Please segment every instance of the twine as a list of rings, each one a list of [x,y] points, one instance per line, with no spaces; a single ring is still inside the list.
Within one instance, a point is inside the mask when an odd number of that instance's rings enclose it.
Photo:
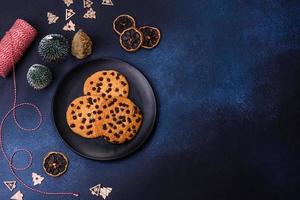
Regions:
[[[2,76],[6,76],[12,68],[13,74],[13,91],[14,95],[13,106],[4,116],[0,124],[0,147],[3,154],[8,164],[11,171],[14,176],[24,187],[33,192],[39,193],[43,195],[72,195],[78,197],[80,193],[72,192],[49,192],[40,190],[32,187],[27,184],[17,175],[17,171],[23,171],[31,167],[33,158],[32,154],[29,150],[25,149],[19,149],[15,150],[10,158],[4,148],[3,137],[3,127],[7,119],[12,112],[14,121],[18,128],[24,131],[31,132],[39,129],[43,121],[42,114],[39,108],[35,105],[31,103],[27,102],[17,104],[17,87],[15,69],[15,65],[25,51],[33,40],[36,34],[36,30],[23,20],[18,19],[12,28],[9,30],[1,41],[0,46],[0,55],[1,54],[1,45],[6,45],[5,55],[1,55],[0,56],[0,75]],[[26,106],[30,107],[38,113],[39,120],[37,125],[32,128],[25,128],[18,122],[16,114],[16,110]],[[23,167],[16,167],[13,163],[14,158],[17,154],[23,152],[29,156],[29,160],[27,164]],[[16,40],[18,45],[15,45],[14,39],[16,36],[20,36],[21,31],[23,36],[22,40]],[[26,35],[24,31],[19,30],[20,28],[24,28],[24,24],[28,31]],[[1,67],[2,63],[5,63],[5,67]],[[5,58],[5,62],[2,59]],[[24,44],[20,44],[23,42]]]

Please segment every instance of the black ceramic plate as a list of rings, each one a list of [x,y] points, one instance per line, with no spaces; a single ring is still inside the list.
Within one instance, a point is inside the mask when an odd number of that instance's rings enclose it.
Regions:
[[[129,64],[118,60],[108,59],[102,59],[98,60],[85,63],[80,65],[66,75],[59,85],[53,100],[53,115],[56,126],[61,137],[75,152],[84,157],[96,160],[111,160],[120,158],[126,156],[139,148],[144,143],[151,133],[153,128],[156,116],[156,102],[154,93],[149,83],[142,73]],[[118,145],[109,143],[102,138],[92,139],[85,139],[73,133],[67,124],[65,114],[70,103],[76,98],[83,95],[83,86],[86,79],[92,74],[100,70],[107,70],[109,69],[116,70],[123,74],[128,80],[130,88],[129,98],[133,100],[140,108],[143,114],[143,122],[139,132],[134,139],[126,143]]]

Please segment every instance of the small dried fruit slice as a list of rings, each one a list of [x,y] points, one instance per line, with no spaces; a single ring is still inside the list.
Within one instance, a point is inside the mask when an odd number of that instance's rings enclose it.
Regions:
[[[122,15],[121,15],[116,18],[113,23],[113,28],[116,33],[120,35],[121,35],[121,33],[125,30],[129,28],[134,28],[135,26],[135,22],[134,18],[129,15],[124,15],[126,14]]]
[[[120,37],[120,43],[123,49],[124,49],[129,52],[133,52],[139,49],[141,46],[143,42],[143,38],[142,34],[138,29],[134,28],[129,28],[122,32],[121,36]]]
[[[50,152],[45,156],[44,160],[43,165],[44,170],[48,175],[56,177],[60,176],[66,172],[68,165],[68,160],[66,156],[63,153],[59,152]]]
[[[143,38],[143,40],[142,47],[147,49],[151,49],[158,45],[161,37],[160,30],[154,27],[146,26],[144,26],[138,29],[142,32]]]

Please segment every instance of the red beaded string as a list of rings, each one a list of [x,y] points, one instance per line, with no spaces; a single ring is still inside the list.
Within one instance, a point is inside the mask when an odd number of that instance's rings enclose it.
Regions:
[[[30,151],[25,149],[19,149],[15,151],[11,157],[9,157],[4,148],[3,137],[3,127],[6,120],[11,113],[13,113],[13,115],[14,121],[18,128],[24,131],[32,132],[33,131],[38,130],[41,125],[43,120],[41,111],[40,110],[37,106],[31,103],[26,103],[28,102],[17,104],[17,89],[15,69],[15,64],[16,60],[14,58],[15,53],[14,50],[15,48],[13,39],[12,34],[14,33],[8,32],[6,34],[10,39],[10,43],[11,55],[8,57],[10,62],[13,69],[13,82],[14,98],[13,107],[6,113],[1,121],[0,126],[0,144],[1,150],[6,160],[13,175],[14,175],[18,182],[20,182],[23,186],[29,190],[45,195],[72,195],[78,197],[80,193],[72,192],[49,192],[40,190],[33,188],[27,184],[17,175],[16,171],[23,171],[29,168],[32,164],[32,159],[33,161],[32,155]],[[30,128],[25,128],[18,122],[16,114],[16,110],[24,106],[28,106],[32,108],[37,112],[39,117],[39,121],[36,127]],[[13,164],[13,160],[16,155],[21,152],[25,153],[29,156],[29,160],[26,166],[18,168]]]

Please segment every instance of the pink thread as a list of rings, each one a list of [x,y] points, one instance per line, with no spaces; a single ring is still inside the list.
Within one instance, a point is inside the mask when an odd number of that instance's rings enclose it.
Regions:
[[[23,54],[37,36],[37,30],[24,20],[18,18],[9,31],[9,32],[12,33],[11,37],[13,38],[10,38],[6,35],[1,39],[0,44],[0,74],[4,79],[12,69],[15,64],[20,60],[23,55]],[[12,55],[10,51],[11,39],[16,42],[14,43],[15,47],[14,58],[12,58]]]
[[[15,177],[23,186],[29,190],[45,195],[72,195],[78,197],[80,193],[68,192],[49,192],[36,189],[28,185],[17,175],[16,171],[23,171],[29,168],[32,164],[32,155],[30,151],[25,149],[20,149],[16,150],[10,159],[4,148],[3,141],[3,126],[6,120],[11,113],[13,114],[14,121],[18,128],[24,131],[29,131],[29,132],[37,130],[41,126],[42,122],[42,114],[39,108],[35,105],[27,102],[23,103],[17,104],[17,88],[15,70],[15,65],[20,58],[21,53],[20,53],[21,48],[24,53],[35,37],[36,33],[35,29],[23,20],[18,19],[14,25],[14,28],[12,28],[6,33],[4,43],[2,38],[0,45],[0,55],[1,53],[1,45],[5,44],[7,49],[5,58],[7,59],[5,62],[1,61],[4,57],[0,57],[0,75],[5,77],[10,71],[7,66],[12,66],[13,74],[13,86],[14,96],[13,107],[6,113],[1,121],[0,126],[0,144],[1,150],[7,162],[12,173]],[[28,106],[33,108],[37,112],[39,117],[39,121],[36,127],[30,128],[25,128],[21,126],[17,119],[16,114],[16,110],[24,106]],[[26,37],[28,39],[21,41],[30,44],[20,44],[15,46],[14,40],[14,36],[15,32],[24,32],[17,30],[24,28],[24,23],[28,30],[27,34],[34,34],[33,39],[30,36]],[[16,155],[21,152],[26,153],[29,157],[29,161],[25,167],[17,167],[13,164],[13,160]],[[14,49],[17,49],[19,53],[15,57],[15,53]],[[2,65],[7,67],[1,69],[1,64],[6,63],[6,65]],[[17,39],[18,43],[21,42]],[[18,47],[21,47],[19,50]]]

